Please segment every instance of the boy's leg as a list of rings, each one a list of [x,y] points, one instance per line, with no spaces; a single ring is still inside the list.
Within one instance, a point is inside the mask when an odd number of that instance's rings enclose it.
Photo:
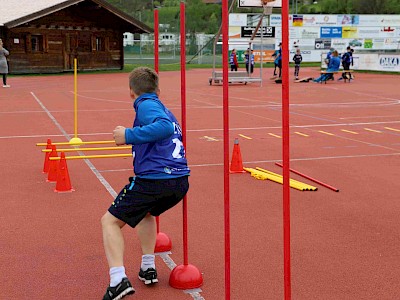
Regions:
[[[140,241],[143,255],[142,256],[141,266],[139,274],[139,279],[145,283],[146,285],[156,283],[158,282],[157,276],[157,272],[155,266],[155,260],[154,251],[156,243],[157,230],[156,223],[156,218],[148,213],[140,222],[136,227],[137,231],[138,237]]]
[[[138,237],[140,241],[143,255],[150,254],[154,254],[154,251],[156,243],[156,237],[157,233],[156,224],[156,219],[153,215],[147,214],[145,218],[144,217],[136,227],[138,236]]]
[[[115,267],[123,266],[124,244],[124,240],[121,229],[125,224],[124,222],[118,219],[111,214],[107,211],[101,220],[103,236],[103,243],[108,263],[110,268]]]
[[[109,269],[110,279],[110,284],[103,298],[105,300],[121,299],[127,295],[135,292],[125,273],[125,269],[123,265],[124,241],[121,229],[126,223],[115,217],[107,211],[101,220],[103,236],[103,242],[106,255],[110,270]]]

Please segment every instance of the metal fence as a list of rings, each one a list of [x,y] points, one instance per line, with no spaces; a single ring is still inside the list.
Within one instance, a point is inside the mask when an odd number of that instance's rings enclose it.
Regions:
[[[154,64],[154,40],[130,40],[132,41],[127,41],[124,47],[124,58],[125,64]],[[189,39],[186,44],[186,62],[192,64],[213,64],[213,38],[210,38],[201,42]],[[159,64],[180,64],[180,52],[181,50],[179,41],[172,40],[170,41],[159,41]],[[218,44],[216,51],[216,63],[219,64],[222,62],[222,46]]]

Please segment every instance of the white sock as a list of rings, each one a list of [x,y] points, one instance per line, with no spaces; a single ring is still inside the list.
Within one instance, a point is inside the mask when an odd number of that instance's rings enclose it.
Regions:
[[[122,266],[118,267],[112,267],[109,272],[110,274],[110,287],[114,287],[116,286],[121,282],[124,277],[127,277],[125,273],[125,268]]]
[[[141,269],[144,271],[150,268],[154,268],[155,270],[155,255],[154,255],[147,254],[142,256]]]

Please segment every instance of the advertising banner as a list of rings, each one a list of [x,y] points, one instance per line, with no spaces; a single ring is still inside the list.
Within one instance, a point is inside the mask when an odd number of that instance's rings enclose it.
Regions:
[[[382,20],[384,16],[385,15],[359,15],[359,22],[358,26],[377,26],[382,25],[381,19]]]
[[[293,15],[292,20],[292,26],[296,27],[303,26],[303,15]]]
[[[274,50],[254,50],[253,53],[255,62],[257,63],[261,62],[261,54],[262,56],[262,61],[265,62],[273,62],[275,58],[271,56],[274,52]]]
[[[229,26],[247,26],[247,14],[236,14],[233,13],[229,14]]]
[[[321,51],[313,50],[301,50],[301,54],[303,59],[303,62],[312,62],[319,61],[321,58]],[[290,62],[293,62],[293,57],[295,53],[295,50],[291,50],[290,52],[289,59]]]
[[[389,71],[394,71],[399,72],[400,70],[400,56],[398,55],[379,55],[378,59],[379,61],[379,65],[382,70]]]
[[[341,38],[342,36],[342,27],[321,27],[320,30],[320,37],[323,38]]]
[[[394,37],[398,36],[397,29],[396,27],[389,26],[385,26],[380,29],[380,33],[379,36],[382,37]]]
[[[270,22],[269,25],[272,26],[280,26],[278,27],[282,26],[282,20],[281,15],[273,14],[271,16],[270,14],[269,21]]]
[[[299,32],[299,38],[304,39],[313,39],[323,37],[321,36],[320,35],[320,31],[318,27],[301,27],[303,28],[298,28]]]
[[[314,15],[315,19],[315,25],[326,26],[337,26],[337,15]]]
[[[337,24],[340,25],[359,25],[359,16],[357,15],[338,15],[337,18]]]
[[[342,38],[355,38],[357,37],[358,29],[357,27],[352,27],[346,26],[342,28]]]
[[[387,14],[389,15],[381,15],[380,21],[380,25],[385,26],[400,26],[400,15],[391,15]]]
[[[315,42],[315,49],[318,50],[330,49],[332,46],[331,39],[316,39]]]
[[[256,37],[261,37],[261,32],[263,35],[263,37],[267,38],[271,38],[275,37],[275,27],[267,26],[269,27],[260,27],[256,34]],[[244,38],[250,38],[253,34],[256,28],[255,26],[244,26],[246,27],[241,27],[241,37]]]
[[[339,39],[332,39],[331,42],[332,48],[336,49],[339,53],[344,53],[342,52],[346,51],[347,46],[349,46],[348,44],[349,40]]]
[[[241,38],[241,27],[235,26],[230,26],[229,29],[228,36],[229,34],[229,39],[232,39]]]

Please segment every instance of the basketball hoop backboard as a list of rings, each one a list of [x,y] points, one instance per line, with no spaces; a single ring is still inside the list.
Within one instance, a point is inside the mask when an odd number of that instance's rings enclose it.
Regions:
[[[238,7],[243,7],[241,8],[250,7],[257,7],[262,8],[263,6],[263,1],[261,0],[238,0]],[[281,8],[282,6],[282,0],[274,0],[276,1],[269,2],[267,5],[267,6],[277,8]]]

